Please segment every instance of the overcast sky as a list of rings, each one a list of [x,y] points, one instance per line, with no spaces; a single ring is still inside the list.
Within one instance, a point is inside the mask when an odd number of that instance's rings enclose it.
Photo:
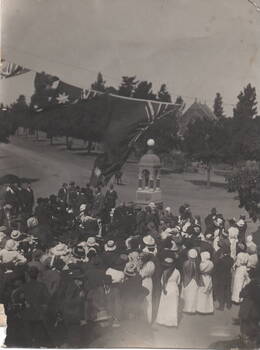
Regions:
[[[260,95],[260,13],[246,0],[2,0],[3,15],[2,32],[2,56],[8,60],[38,71],[45,71],[58,76],[69,83],[88,88],[95,79],[97,72],[101,71],[109,85],[117,86],[122,75],[135,75],[140,79],[152,81],[156,91],[162,83],[166,83],[171,95],[191,96],[184,98],[189,105],[197,97],[211,106],[216,92],[221,92],[225,103],[236,103],[236,98],[240,90],[249,82],[255,85]],[[2,83],[1,98],[6,103],[13,101],[21,92],[29,96],[33,89],[33,74],[29,73],[20,77],[7,79]],[[226,106],[227,113],[231,112],[232,106]]]

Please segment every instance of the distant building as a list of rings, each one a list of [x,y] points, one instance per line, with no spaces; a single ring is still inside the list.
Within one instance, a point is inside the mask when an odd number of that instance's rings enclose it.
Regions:
[[[195,101],[183,114],[179,119],[179,124],[180,130],[179,132],[182,136],[189,124],[194,122],[199,119],[216,120],[217,118],[213,112],[207,104],[202,104],[202,103],[195,100]]]

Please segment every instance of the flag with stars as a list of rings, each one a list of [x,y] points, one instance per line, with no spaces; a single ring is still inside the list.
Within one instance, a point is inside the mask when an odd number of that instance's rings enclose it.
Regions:
[[[120,96],[113,94],[97,92],[90,89],[84,89],[71,85],[60,80],[56,77],[42,73],[37,73],[35,77],[35,92],[31,99],[33,109],[44,117],[44,111],[48,119],[48,109],[57,109],[64,108],[64,113],[61,113],[62,116],[66,115],[70,119],[70,123],[74,128],[73,120],[78,126],[75,137],[83,138],[85,140],[97,141],[102,143],[104,147],[104,153],[97,157],[92,173],[91,180],[92,185],[102,184],[106,184],[116,172],[120,170],[130,154],[135,144],[145,133],[149,128],[163,118],[171,117],[179,111],[182,106],[174,104],[157,101],[153,101]]]
[[[40,112],[47,110],[45,109],[60,107],[65,106],[71,104],[75,104],[80,101],[91,99],[96,96],[98,92],[77,87],[59,80],[59,78],[49,75],[45,73],[36,73],[35,78],[34,84],[35,88],[35,93],[33,96],[33,107],[35,111]]]

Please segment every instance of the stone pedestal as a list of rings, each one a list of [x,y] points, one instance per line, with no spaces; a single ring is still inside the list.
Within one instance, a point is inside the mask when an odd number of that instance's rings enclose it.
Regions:
[[[162,207],[163,205],[161,188],[160,187],[160,175],[161,163],[159,157],[153,153],[154,140],[151,139],[146,142],[149,148],[147,153],[141,158],[139,162],[138,183],[138,187],[136,193],[136,205],[143,207],[147,206],[150,202],[154,202],[157,206]]]

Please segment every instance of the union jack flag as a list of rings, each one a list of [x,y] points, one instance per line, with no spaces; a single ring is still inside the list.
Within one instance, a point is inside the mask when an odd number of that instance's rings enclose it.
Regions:
[[[145,108],[145,110],[149,124],[150,123],[152,122],[166,112],[169,105],[168,103],[153,103],[153,102],[149,100],[150,101],[144,102],[146,103]]]

